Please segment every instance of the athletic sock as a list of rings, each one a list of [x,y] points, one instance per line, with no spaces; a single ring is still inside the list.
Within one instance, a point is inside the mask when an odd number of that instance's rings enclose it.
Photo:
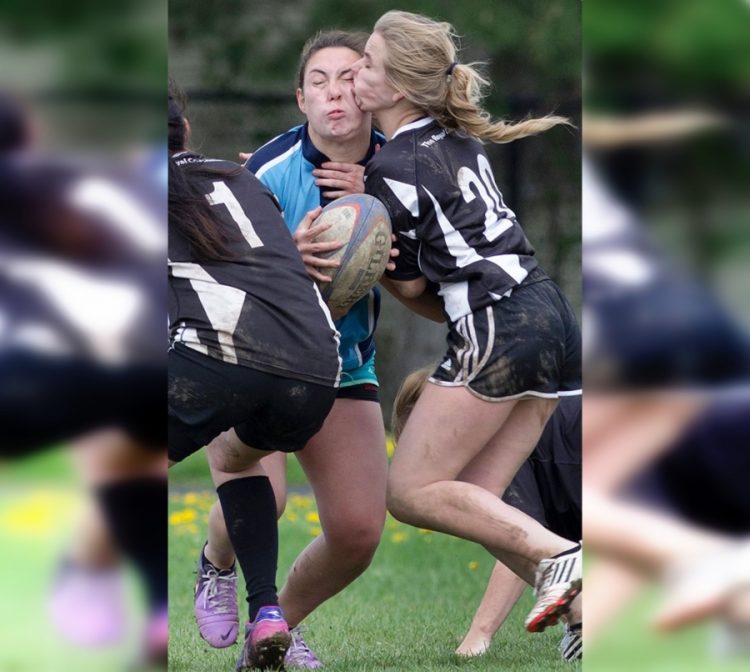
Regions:
[[[557,559],[569,555],[574,554],[581,550],[581,544],[577,544],[571,548],[556,555],[552,556],[552,559]]]
[[[228,533],[246,582],[249,620],[253,621],[260,606],[278,605],[276,578],[278,556],[278,537],[275,496],[269,479],[265,476],[253,476],[231,480],[218,487],[217,491],[222,507]]]
[[[152,610],[160,608],[167,604],[168,591],[167,554],[167,479],[158,477],[145,477],[116,482],[97,488],[95,494],[103,512],[113,539],[124,554],[136,567],[144,581],[149,602]]]

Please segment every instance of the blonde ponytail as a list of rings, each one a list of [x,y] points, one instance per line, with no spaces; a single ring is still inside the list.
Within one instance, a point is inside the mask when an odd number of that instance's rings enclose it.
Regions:
[[[515,123],[492,120],[490,114],[481,107],[490,83],[478,70],[479,63],[457,64],[456,34],[450,23],[434,21],[421,15],[395,10],[386,13],[375,24],[374,31],[380,34],[386,43],[385,69],[388,82],[403,94],[414,106],[435,119],[445,128],[458,130],[479,139],[499,143],[505,143],[542,132],[560,124],[571,125],[565,117],[550,115],[540,118],[531,118]]]

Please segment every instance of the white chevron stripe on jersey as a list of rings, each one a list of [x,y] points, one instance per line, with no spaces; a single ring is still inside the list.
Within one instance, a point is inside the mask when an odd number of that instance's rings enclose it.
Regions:
[[[162,224],[150,210],[115,182],[102,178],[87,178],[77,183],[69,195],[71,202],[81,208],[104,217],[107,222],[127,237],[129,241],[147,253],[164,253],[166,241]]]
[[[528,275],[528,271],[521,266],[520,257],[515,254],[508,254],[504,255],[498,255],[486,258],[486,261],[490,261],[498,266],[520,284]]]
[[[294,153],[301,150],[302,141],[300,140],[285,152],[281,154],[262,166],[255,173],[255,175],[259,180],[263,174],[275,166],[281,163]]]
[[[175,331],[175,341],[183,343],[184,345],[205,355],[208,355],[208,349],[206,345],[201,344],[196,329],[191,327],[187,327],[183,324]]]
[[[440,283],[439,295],[443,298],[446,311],[451,321],[455,321],[465,315],[471,313],[471,309],[469,299],[469,286],[468,281],[453,283]]]
[[[144,305],[145,299],[142,290],[132,283],[123,280],[107,278],[86,269],[82,269],[54,259],[40,256],[17,256],[0,252],[0,267],[7,276],[13,280],[33,288],[51,304],[58,313],[86,343],[91,353],[101,361],[113,364],[122,362],[127,356],[127,337]]]
[[[188,279],[199,299],[209,321],[216,332],[222,351],[222,360],[237,365],[237,358],[232,335],[236,329],[247,294],[238,288],[218,284],[215,279],[198,264],[189,262],[172,262],[172,270],[174,277]]]
[[[448,251],[455,259],[458,266],[462,268],[476,262],[488,261],[496,265],[519,283],[527,276],[528,272],[521,265],[519,255],[512,254],[497,255],[485,258],[479,255],[472,247],[468,245],[459,231],[455,229],[445,215],[436,199],[427,188],[423,187],[433,203],[437,219],[441,228]]]
[[[384,181],[406,209],[410,212],[413,217],[418,218],[419,216],[418,195],[416,187],[414,185],[388,178],[383,178]]]

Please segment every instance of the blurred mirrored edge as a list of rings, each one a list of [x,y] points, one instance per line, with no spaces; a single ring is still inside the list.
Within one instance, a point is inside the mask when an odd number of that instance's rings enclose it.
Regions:
[[[584,595],[587,670],[621,669],[644,664],[658,670],[658,660],[674,664],[676,658],[705,670],[742,670],[750,657],[750,493],[743,485],[750,473],[750,379],[741,375],[730,383],[709,385],[672,385],[660,390],[615,385],[606,392],[587,382],[601,374],[584,366],[584,537],[587,549],[587,589]],[[657,151],[659,147],[692,140],[704,134],[736,130],[747,121],[703,107],[628,114],[584,114],[582,134],[585,155],[637,147]],[[622,260],[622,267],[608,269],[622,281],[636,284],[651,271],[632,243],[640,224],[627,205],[613,199],[595,211],[599,222],[588,222],[589,228],[610,233],[609,261]],[[726,348],[745,359],[749,340],[741,325],[747,316],[723,315],[738,326]],[[603,318],[587,300],[584,290],[584,340],[596,340]],[[584,179],[584,274],[599,261],[595,245],[586,250],[586,200],[593,186]],[[595,458],[598,445],[619,443],[620,453],[610,453],[607,464]],[[719,302],[720,288],[706,287],[699,298]],[[714,501],[733,504],[742,520],[734,520]],[[670,347],[677,352],[683,344],[677,328]],[[649,330],[629,334],[634,341],[650,339]],[[636,312],[644,305],[635,300],[628,307]],[[620,315],[625,331],[629,328],[627,315]],[[665,327],[656,313],[653,327]],[[605,371],[614,362],[597,362]],[[701,458],[690,464],[691,450]],[[699,349],[691,353],[698,358],[707,355]],[[625,220],[635,229],[619,226]],[[737,361],[738,372],[747,362]]]

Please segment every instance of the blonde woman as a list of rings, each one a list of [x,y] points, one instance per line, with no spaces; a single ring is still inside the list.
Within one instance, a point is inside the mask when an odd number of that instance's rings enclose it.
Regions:
[[[473,66],[458,63],[452,26],[414,14],[391,10],[377,21],[362,58],[355,65],[355,94],[362,109],[374,114],[388,142],[366,167],[365,191],[381,199],[389,209],[401,254],[383,284],[395,295],[430,309],[441,302],[449,327],[447,355],[431,376],[403,430],[388,479],[388,506],[394,516],[405,522],[478,542],[536,589],[537,601],[526,621],[528,631],[540,631],[557,622],[581,589],[581,547],[551,532],[525,514],[498,499],[535,446],[560,397],[580,394],[580,331],[569,303],[536,262],[534,251],[497,187],[481,141],[509,142],[567,122],[554,116],[511,124],[492,122],[479,103],[486,82]]]

